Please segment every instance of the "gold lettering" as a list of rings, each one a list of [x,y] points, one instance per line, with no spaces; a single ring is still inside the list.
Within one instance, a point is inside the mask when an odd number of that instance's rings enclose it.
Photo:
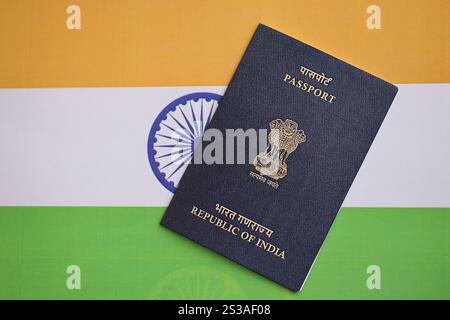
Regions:
[[[278,257],[282,259],[285,259],[285,251],[268,242],[261,239],[258,239],[255,245],[269,253],[271,253]]]
[[[318,88],[314,90],[314,95],[318,97],[320,97],[322,94],[322,90]]]
[[[227,211],[232,212],[238,216],[237,222],[252,230],[241,232],[240,228],[227,221],[226,218],[222,219],[217,216],[199,208],[193,204],[190,213],[207,222],[212,225],[240,238],[249,243],[253,243],[258,247],[282,259],[285,259],[285,251],[273,244],[258,237],[251,233],[253,230],[270,238],[273,232],[273,231],[256,222],[225,207],[217,203],[215,209],[221,214],[222,214],[228,218],[231,218],[222,212]]]
[[[330,103],[332,103],[336,100],[336,96],[333,95],[325,91],[320,88],[317,88],[309,83],[304,81],[300,79],[298,79],[287,73],[284,76],[283,81],[307,93],[313,93],[317,97]],[[323,73],[321,74],[316,73],[316,77],[317,81],[324,84],[324,85],[328,85],[332,78],[326,78]],[[309,69],[302,67],[306,74],[311,74]]]
[[[285,77],[284,78],[285,83],[286,82],[292,78],[292,76],[286,73]]]

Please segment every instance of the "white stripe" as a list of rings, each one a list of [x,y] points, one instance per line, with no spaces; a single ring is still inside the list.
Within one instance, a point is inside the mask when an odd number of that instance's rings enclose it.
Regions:
[[[0,89],[0,205],[129,206],[166,206],[172,195],[157,180],[150,168],[147,155],[147,140],[150,128],[158,113],[171,101],[185,94],[203,91],[222,94],[226,87],[153,87],[149,88],[92,88],[70,89]],[[450,207],[450,103],[450,84],[415,84],[411,85],[400,85],[399,93],[345,201],[344,206],[379,207]]]
[[[360,207],[450,207],[450,84],[409,84],[399,86],[399,91],[389,112],[379,131],[359,172],[344,202],[343,206]]]

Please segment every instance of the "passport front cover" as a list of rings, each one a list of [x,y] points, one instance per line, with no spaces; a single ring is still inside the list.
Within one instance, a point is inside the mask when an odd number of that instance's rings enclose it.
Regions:
[[[395,86],[316,49],[266,26],[259,25],[209,126],[224,133],[228,129],[241,129],[246,132],[250,129],[266,129],[266,142],[251,159],[247,159],[244,164],[220,164],[227,159],[211,164],[190,164],[180,181],[176,192],[161,222],[164,226],[185,236],[294,291],[301,289],[346,195],[397,92]]]

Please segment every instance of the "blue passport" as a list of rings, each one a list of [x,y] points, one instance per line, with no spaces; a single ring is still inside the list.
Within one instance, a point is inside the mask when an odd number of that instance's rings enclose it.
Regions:
[[[162,225],[294,291],[301,289],[350,187],[379,129],[397,92],[397,87],[310,46],[266,26],[259,25],[208,128],[223,133],[225,141],[226,130],[256,130],[267,134],[257,142],[264,146],[251,156],[250,143],[245,144],[246,158],[239,163],[237,145],[225,151],[222,160],[189,164],[179,183],[177,190],[161,221]],[[233,148],[233,156],[226,159]],[[223,142],[224,147],[231,144]]]

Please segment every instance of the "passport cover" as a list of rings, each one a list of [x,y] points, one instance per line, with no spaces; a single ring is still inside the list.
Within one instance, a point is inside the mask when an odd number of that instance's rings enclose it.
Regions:
[[[246,164],[190,164],[181,179],[177,190],[161,221],[162,225],[187,237],[294,291],[301,289],[347,193],[396,94],[397,87],[329,55],[264,25],[259,25],[209,126],[220,130],[240,128],[244,130],[251,128],[268,130],[268,147]]]

